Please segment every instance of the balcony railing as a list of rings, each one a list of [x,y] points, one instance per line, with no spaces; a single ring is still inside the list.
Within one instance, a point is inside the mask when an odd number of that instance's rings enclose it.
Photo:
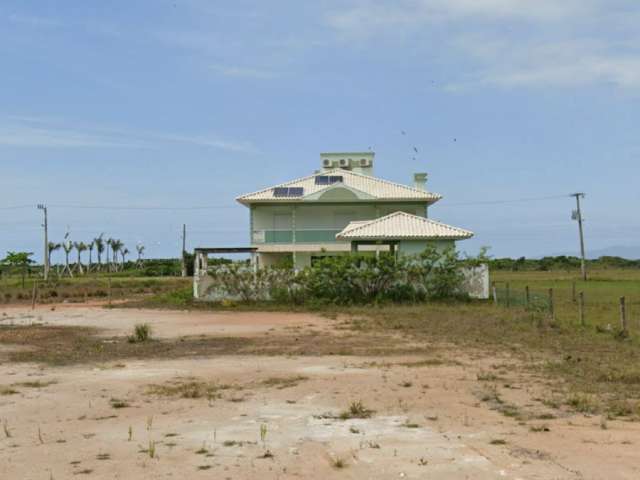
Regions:
[[[340,229],[296,229],[295,234],[295,243],[336,243],[335,235],[341,231]],[[293,243],[293,230],[273,230],[254,230],[252,239],[254,244],[288,244]]]

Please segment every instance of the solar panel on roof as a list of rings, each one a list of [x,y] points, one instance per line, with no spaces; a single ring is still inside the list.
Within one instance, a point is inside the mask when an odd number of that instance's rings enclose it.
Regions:
[[[321,175],[315,177],[315,184],[318,185],[330,185],[339,182],[343,182],[343,176],[333,176]]]
[[[273,187],[273,193],[274,197],[282,198],[285,197],[299,197],[303,195],[304,188],[300,187]]]

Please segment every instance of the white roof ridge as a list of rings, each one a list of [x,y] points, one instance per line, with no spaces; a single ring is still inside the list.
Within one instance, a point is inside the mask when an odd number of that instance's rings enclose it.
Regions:
[[[252,197],[270,192],[275,188],[288,186],[294,184],[298,184],[309,180],[317,176],[330,175],[350,176],[363,179],[387,186],[391,186],[415,194],[419,194],[428,197],[430,201],[435,202],[443,197],[439,194],[431,192],[373,176],[342,169],[337,167],[326,171],[317,172],[307,176],[301,177],[285,182],[236,197],[236,201],[244,202],[251,199]],[[334,184],[297,198],[303,198],[309,195],[323,191],[335,185]],[[382,200],[386,198],[373,195]],[[404,198],[401,196],[395,198]]]
[[[381,178],[355,172],[346,170],[349,174],[357,176],[374,179],[374,180],[394,186],[408,189],[418,193],[425,194],[430,194],[441,198],[442,196],[438,194],[424,190],[419,189],[411,186],[388,180]]]

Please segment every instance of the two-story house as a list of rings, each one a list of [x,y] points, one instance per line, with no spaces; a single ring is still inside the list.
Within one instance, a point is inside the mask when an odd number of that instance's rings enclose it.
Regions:
[[[256,249],[258,265],[266,267],[290,258],[297,269],[310,265],[315,258],[327,255],[343,255],[355,250],[376,252],[390,249],[401,254],[420,253],[429,243],[441,248],[452,245],[454,241],[472,237],[472,232],[440,223],[428,218],[429,207],[443,197],[426,189],[426,173],[415,173],[412,187],[377,178],[373,174],[374,152],[321,153],[321,169],[309,176],[293,180],[238,197],[237,201],[249,208],[251,245]]]

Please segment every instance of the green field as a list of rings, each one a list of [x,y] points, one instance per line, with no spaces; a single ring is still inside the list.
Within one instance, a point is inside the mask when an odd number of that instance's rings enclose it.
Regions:
[[[82,302],[92,300],[107,300],[110,294],[113,300],[127,299],[135,297],[174,291],[191,285],[191,279],[178,277],[154,277],[126,276],[127,272],[122,272],[109,276],[105,274],[94,274],[71,278],[66,277],[60,278],[55,277],[46,282],[36,277],[25,278],[24,283],[20,275],[5,276],[0,279],[0,303],[31,303],[36,283],[37,303],[76,302]]]
[[[542,308],[548,304],[548,289],[553,288],[554,306],[556,321],[563,324],[579,325],[578,303],[573,300],[574,284],[577,300],[579,292],[584,292],[585,312],[585,321],[588,326],[617,329],[620,327],[620,297],[625,297],[628,326],[629,330],[636,335],[640,334],[640,269],[603,269],[588,272],[589,280],[585,282],[581,280],[579,271],[493,271],[490,279],[495,282],[500,304],[506,304],[507,283],[511,305],[524,305],[525,287],[529,286],[531,294]]]

